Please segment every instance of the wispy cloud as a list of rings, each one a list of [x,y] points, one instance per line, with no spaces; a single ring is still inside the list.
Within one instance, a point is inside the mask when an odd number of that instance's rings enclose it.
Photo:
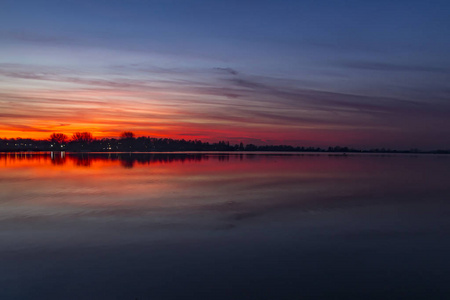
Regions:
[[[285,132],[277,136],[289,140],[289,136],[312,141],[315,133],[322,140],[337,130],[357,135],[386,131],[412,132],[420,130],[417,118],[425,120],[438,132],[446,133],[442,126],[450,125],[447,117],[450,112],[450,104],[443,102],[438,105],[423,101],[414,101],[393,97],[380,97],[330,91],[298,88],[294,80],[249,75],[227,67],[199,69],[193,72],[188,71],[158,68],[153,72],[151,68],[143,68],[141,75],[129,71],[139,66],[128,66],[120,69],[120,74],[104,74],[82,73],[65,69],[16,64],[0,64],[0,76],[15,80],[16,85],[22,80],[25,87],[27,81],[46,82],[45,87],[56,85],[57,88],[17,88],[6,87],[4,92],[0,93],[1,121],[9,129],[26,130],[19,123],[28,124],[30,131],[45,132],[57,129],[69,131],[90,128],[104,135],[111,135],[126,129],[149,134],[180,136],[200,136],[207,139],[219,139],[238,136],[230,131],[245,132],[247,140],[274,140],[278,130]],[[46,128],[46,123],[52,123],[51,129]],[[164,74],[164,78],[157,78],[159,74]]]
[[[75,39],[65,36],[49,35],[37,32],[18,30],[0,30],[0,39],[7,40],[40,43],[51,44],[55,45],[73,43]]]
[[[388,63],[384,62],[362,61],[348,61],[337,64],[343,67],[357,69],[374,71],[395,72],[430,72],[443,73],[448,74],[450,71],[450,67],[432,66],[423,65],[407,64]]]

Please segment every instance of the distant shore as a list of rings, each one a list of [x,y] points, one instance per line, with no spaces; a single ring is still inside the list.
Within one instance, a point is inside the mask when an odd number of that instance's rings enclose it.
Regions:
[[[133,133],[129,132],[124,132],[120,138],[108,138],[96,139],[88,132],[81,132],[73,135],[71,139],[61,133],[55,133],[51,135],[49,139],[40,139],[42,140],[20,138],[4,139],[0,138],[0,152],[46,152],[50,151],[81,152],[127,153],[131,152],[142,153],[183,152],[285,152],[308,153],[387,153],[426,154],[450,154],[450,149],[423,150],[415,149],[402,150],[388,148],[358,149],[345,146],[330,146],[326,148],[284,145],[259,145],[239,143],[240,144],[232,144],[227,141],[221,141],[213,143],[205,142],[198,140],[180,140],[167,138],[135,137]]]

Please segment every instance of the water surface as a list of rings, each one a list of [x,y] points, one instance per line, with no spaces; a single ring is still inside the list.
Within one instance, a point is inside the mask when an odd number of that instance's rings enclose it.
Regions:
[[[27,154],[0,154],[0,299],[402,299],[448,299],[450,277],[450,157],[427,155],[366,155],[206,154],[67,154],[61,153]]]

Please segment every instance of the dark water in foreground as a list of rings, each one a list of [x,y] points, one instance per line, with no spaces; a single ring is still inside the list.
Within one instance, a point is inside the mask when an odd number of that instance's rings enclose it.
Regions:
[[[137,155],[24,155],[0,155],[0,299],[448,299],[450,293],[450,156],[383,156],[237,155],[201,154]]]

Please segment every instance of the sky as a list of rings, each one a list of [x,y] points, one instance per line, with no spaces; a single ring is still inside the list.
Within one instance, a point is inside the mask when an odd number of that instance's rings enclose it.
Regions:
[[[137,135],[217,141],[228,140],[232,143],[287,144],[298,146],[348,146],[361,148],[430,149],[450,149],[450,1],[265,1],[135,0],[13,0],[2,0],[0,4],[0,138],[24,137],[46,138],[53,132],[73,133],[79,131],[91,131],[95,137],[118,137],[122,131],[132,131]]]

